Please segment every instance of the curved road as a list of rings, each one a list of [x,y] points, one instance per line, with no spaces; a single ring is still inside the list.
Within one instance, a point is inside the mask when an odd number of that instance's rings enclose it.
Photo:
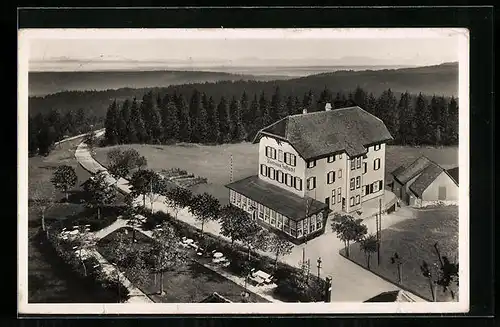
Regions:
[[[384,280],[372,273],[344,258],[339,254],[339,250],[343,248],[343,244],[330,229],[330,222],[324,235],[310,241],[305,245],[295,246],[291,254],[286,256],[280,260],[296,267],[302,259],[303,248],[306,247],[306,258],[311,260],[311,273],[317,274],[316,261],[320,256],[322,260],[321,276],[332,275],[332,302],[362,302],[383,292],[398,290],[397,286]],[[106,171],[106,179],[111,185],[116,183],[116,187],[125,194],[130,192],[127,180],[121,178],[117,180],[107,173],[106,169],[92,157],[86,144],[82,142],[75,152],[75,157],[82,167],[91,173]],[[385,228],[397,222],[409,218],[405,215],[412,215],[402,207],[397,213],[384,217]],[[198,223],[186,208],[178,212],[178,219],[200,228]],[[154,210],[172,213],[170,208],[165,205],[163,197],[158,196],[153,203]],[[218,222],[210,222],[205,224],[205,232],[220,236],[220,228]],[[374,230],[374,219],[368,219],[367,224],[370,231]],[[420,302],[425,300],[413,294],[406,292],[416,301]],[[135,200],[142,205],[142,196]],[[96,135],[100,136],[104,134],[103,130]],[[147,202],[147,206],[151,207],[151,202]]]

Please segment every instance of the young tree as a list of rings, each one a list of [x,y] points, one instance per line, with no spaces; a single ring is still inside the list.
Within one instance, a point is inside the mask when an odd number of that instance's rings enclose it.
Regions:
[[[112,204],[116,197],[116,190],[108,185],[105,179],[105,173],[98,173],[87,180],[84,185],[84,189],[88,195],[88,199],[86,203],[88,207],[97,209],[97,218],[100,219],[101,208],[105,205]]]
[[[177,219],[178,213],[181,209],[188,206],[192,201],[192,196],[193,198],[192,192],[188,189],[180,187],[176,187],[169,189],[166,193],[165,198],[165,202],[167,206],[171,207],[174,212],[175,219]]]
[[[376,252],[378,248],[378,242],[379,242],[375,234],[370,234],[362,239],[360,243],[360,248],[365,254],[367,261],[367,266],[370,271],[370,267],[371,259],[372,254]]]
[[[150,189],[148,193],[147,194],[149,200],[151,204],[151,212],[153,215],[154,211],[154,204],[160,197],[165,195],[167,192],[168,187],[166,181],[161,178],[156,174],[157,177],[153,179],[150,185]]]
[[[435,277],[435,273],[433,273],[433,267],[426,262],[427,261],[422,261],[422,263],[420,267],[422,275],[426,278],[427,278],[432,296],[433,303],[437,301],[436,288],[435,286],[436,282],[434,279]]]
[[[277,269],[278,261],[278,260],[280,256],[284,256],[290,254],[293,248],[293,243],[292,245],[289,241],[282,237],[276,234],[272,234],[269,239],[269,250],[276,256],[275,261],[275,270]]]
[[[75,171],[73,167],[66,165],[62,165],[57,168],[52,177],[51,181],[55,188],[62,192],[64,192],[66,200],[67,201],[69,197],[68,193],[69,189],[75,186],[77,182],[77,176]]]
[[[164,222],[160,228],[155,229],[153,236],[155,240],[153,244],[152,253],[154,260],[154,271],[156,274],[160,274],[160,287],[159,294],[164,296],[164,273],[168,271],[186,259],[184,257],[178,249],[179,239],[173,228],[168,223]]]
[[[97,243],[97,239],[93,235],[89,233],[89,228],[87,227],[80,226],[78,229],[79,232],[72,241],[73,246],[76,250],[78,257],[78,259],[81,263],[84,270],[84,276],[87,276],[87,268],[85,264],[85,260],[89,252],[95,251]]]
[[[403,262],[398,253],[396,251],[393,256],[391,256],[390,260],[391,264],[393,264],[397,265],[398,283],[401,284],[403,283],[402,272],[402,268]]]
[[[237,207],[230,205],[225,205],[221,210],[219,218],[220,223],[221,227],[221,234],[231,239],[231,245],[232,247],[235,241],[241,241],[245,236],[245,234],[248,230],[247,225],[252,223],[252,222],[248,214],[243,210]]]
[[[159,184],[159,176],[154,171],[150,170],[139,170],[134,173],[130,179],[129,184],[131,187],[131,193],[136,197],[142,194],[143,200],[143,206],[146,207],[146,198],[147,194],[151,193],[151,190],[155,191]]]
[[[220,210],[220,204],[218,200],[210,194],[206,192],[202,193],[204,194],[197,195],[193,197],[189,208],[190,213],[194,215],[196,220],[201,223],[201,234],[203,237],[204,229],[204,225],[209,221],[213,221],[218,219]]]
[[[248,224],[245,225],[245,229],[242,240],[241,240],[248,250],[248,261],[251,257],[251,249],[261,250],[265,251],[267,249],[269,242],[269,238],[270,236],[268,231],[258,226],[256,222],[251,219]]]
[[[127,220],[127,225],[131,226],[132,228],[132,243],[133,245],[136,241],[136,227],[138,227],[142,225],[142,221],[141,220],[134,202],[135,198],[131,193],[128,193],[125,197],[125,208],[122,214],[122,217]]]
[[[344,215],[336,213],[333,220],[332,225],[332,229],[337,235],[340,240],[344,242],[345,249],[347,258],[349,255],[349,248],[350,242],[354,242],[359,241],[367,234],[367,229],[366,225],[361,224],[362,219],[355,219],[349,215]]]
[[[42,183],[41,181],[37,181],[30,184],[29,191],[29,204],[34,207],[41,217],[41,223],[42,231],[46,231],[45,215],[48,209],[55,205],[56,202],[55,189],[51,183]]]

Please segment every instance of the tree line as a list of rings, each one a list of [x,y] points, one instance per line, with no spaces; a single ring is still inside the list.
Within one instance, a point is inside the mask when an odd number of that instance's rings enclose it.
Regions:
[[[317,96],[311,89],[301,97],[290,95],[284,96],[278,85],[272,94],[268,94],[263,91],[251,95],[244,91],[239,97],[233,96],[229,98],[222,96],[219,101],[203,92],[194,89],[188,98],[185,94],[165,94],[149,91],[141,99],[126,99],[122,102],[113,101],[107,111],[105,121],[106,134],[105,139],[108,145],[133,143],[166,144],[177,142],[216,144],[246,141],[252,140],[260,129],[288,115],[301,114],[305,108],[309,112],[324,110],[326,103],[331,103],[333,109],[357,105],[383,120],[394,139],[393,144],[408,145],[458,145],[458,101],[455,97],[448,98],[443,96],[403,93],[399,97],[390,89],[385,90],[378,97],[358,86],[355,90],[346,93],[342,92],[334,93],[326,87]]]
[[[75,111],[71,110],[62,115],[58,109],[53,109],[46,114],[39,113],[34,116],[29,116],[28,127],[28,148],[29,156],[40,155],[48,155],[52,149],[55,143],[66,137],[68,137],[86,133],[99,126],[102,122],[95,116],[88,115],[84,109],[82,108]]]

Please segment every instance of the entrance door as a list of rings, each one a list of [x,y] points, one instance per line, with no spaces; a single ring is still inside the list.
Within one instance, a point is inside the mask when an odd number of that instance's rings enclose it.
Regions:
[[[328,207],[329,209],[330,207],[330,198],[328,197],[325,198],[325,203]]]
[[[440,186],[439,188],[438,195],[438,199],[441,200],[446,200],[446,187],[444,186]]]

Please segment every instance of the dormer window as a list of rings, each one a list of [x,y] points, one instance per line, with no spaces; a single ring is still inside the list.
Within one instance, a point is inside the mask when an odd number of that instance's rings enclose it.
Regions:
[[[378,145],[374,145],[374,151],[377,151],[381,149],[381,144],[376,144]]]
[[[335,161],[335,157],[337,156],[334,155],[332,155],[328,157],[327,162],[330,163]]]
[[[316,165],[316,160],[311,160],[313,161],[309,161],[307,165],[308,168],[314,168]]]

